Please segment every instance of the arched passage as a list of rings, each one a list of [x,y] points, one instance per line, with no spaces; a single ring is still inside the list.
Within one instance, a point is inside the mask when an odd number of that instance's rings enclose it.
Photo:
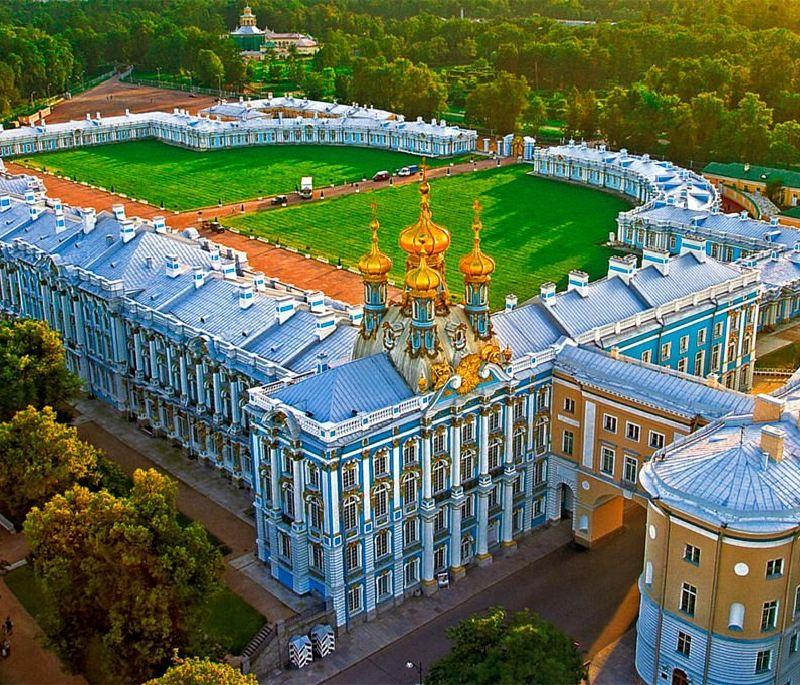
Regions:
[[[571,488],[567,483],[561,482],[559,489],[559,503],[560,519],[571,519],[574,511],[575,497]]]
[[[677,668],[673,670],[671,683],[674,685],[689,685],[689,680],[687,674],[681,669]]]

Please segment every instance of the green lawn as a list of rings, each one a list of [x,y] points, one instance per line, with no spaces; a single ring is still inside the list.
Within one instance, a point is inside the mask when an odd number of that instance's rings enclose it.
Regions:
[[[611,250],[601,245],[615,227],[616,214],[630,206],[618,197],[589,189],[528,175],[529,165],[521,165],[432,180],[431,203],[434,220],[451,230],[452,242],[447,261],[447,278],[452,291],[460,294],[462,286],[458,265],[459,258],[471,248],[472,201],[477,196],[483,206],[483,249],[497,261],[497,270],[493,278],[491,299],[494,309],[502,306],[506,293],[514,293],[522,300],[536,294],[541,283],[551,280],[563,285],[569,270],[584,269],[593,279],[605,275]],[[353,266],[369,244],[370,203],[374,200],[378,205],[382,228],[381,245],[394,261],[392,276],[399,283],[404,271],[404,254],[396,244],[399,231],[416,220],[419,211],[417,185],[405,185],[298,206],[249,214],[230,219],[229,223],[246,234],[261,236],[303,249],[310,245],[313,252],[335,260],[341,258],[345,266]]]
[[[33,167],[60,173],[74,179],[105,187],[157,205],[163,202],[166,208],[181,211],[214,205],[220,200],[224,204],[293,191],[303,176],[312,176],[316,187],[371,177],[375,172],[385,169],[392,171],[404,166],[421,162],[418,156],[366,148],[308,145],[271,145],[205,152],[198,152],[168,145],[155,141],[141,141],[42,154],[18,160]],[[430,160],[431,165],[449,163],[450,160]]]
[[[204,630],[208,636],[230,654],[238,655],[264,624],[265,618],[256,610],[225,586],[208,601]],[[35,620],[39,621],[44,611],[44,597],[41,585],[34,573],[32,565],[28,564],[12,571],[5,576],[6,585]],[[95,661],[103,662],[106,658],[102,645],[96,645]],[[107,668],[100,663],[91,666],[93,672],[104,673]],[[94,678],[90,682],[103,682],[102,678]]]

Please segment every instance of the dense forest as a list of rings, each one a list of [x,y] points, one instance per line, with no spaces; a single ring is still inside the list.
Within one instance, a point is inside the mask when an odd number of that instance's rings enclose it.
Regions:
[[[667,155],[681,161],[738,160],[784,165],[800,164],[800,0],[392,0],[251,0],[261,26],[312,33],[324,45],[309,68],[297,72],[300,91],[399,110],[409,116],[447,116],[487,130],[536,134],[548,129],[566,137],[607,139],[612,146]],[[220,79],[231,89],[246,89],[250,75],[226,33],[235,26],[244,2],[228,0],[52,0],[46,3],[6,0],[0,6],[0,113],[7,113],[24,102],[66,90],[113,64],[172,73],[190,72],[214,87]]]

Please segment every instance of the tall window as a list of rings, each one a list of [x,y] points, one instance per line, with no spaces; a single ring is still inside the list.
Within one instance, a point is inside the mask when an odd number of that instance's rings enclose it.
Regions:
[[[626,454],[624,461],[623,479],[630,484],[634,484],[637,482],[638,462],[636,458]]]
[[[388,452],[385,450],[381,450],[374,456],[374,471],[376,476],[381,476],[389,473],[389,461]]]
[[[694,374],[702,377],[704,370],[704,351],[700,351],[695,354],[694,369]]]
[[[419,579],[419,557],[414,557],[406,562],[404,566],[404,577],[405,585],[408,586],[415,584]]]
[[[419,525],[417,517],[414,518],[406,519],[403,524],[403,542],[406,547],[416,543],[419,541]]]
[[[469,416],[463,424],[461,428],[461,437],[462,443],[467,444],[474,442],[474,422]]]
[[[679,607],[682,612],[690,616],[694,616],[697,594],[697,588],[689,583],[683,583],[682,586],[680,598],[680,603]]]
[[[388,529],[384,529],[375,534],[374,547],[375,558],[380,558],[390,553],[390,534]]]
[[[516,421],[520,421],[524,419],[524,401],[519,400],[514,403],[513,408],[513,419]]]
[[[601,448],[601,461],[600,468],[603,473],[613,476],[614,472],[615,453],[613,449],[605,446]]]
[[[315,499],[311,499],[308,506],[309,525],[313,528],[321,529],[322,523],[322,510],[319,502]]]
[[[280,553],[286,560],[291,561],[291,541],[288,535],[283,532],[279,532],[279,543]]]
[[[706,341],[707,329],[703,328],[697,331],[697,345],[700,346],[704,345]]]
[[[376,579],[376,593],[379,600],[391,595],[391,571],[385,570],[379,574]]]
[[[526,434],[524,429],[516,431],[513,437],[513,457],[515,461],[519,461],[523,458],[525,451],[525,442]]]
[[[606,432],[612,433],[616,433],[617,429],[617,419],[615,415],[604,414],[603,423],[603,427]]]
[[[676,651],[681,654],[689,658],[691,650],[691,636],[679,630],[677,640],[677,644]]]
[[[570,431],[564,430],[562,438],[562,450],[565,454],[569,455],[573,455],[574,441],[574,434]]]
[[[376,518],[379,518],[387,515],[388,511],[388,499],[389,501],[388,487],[383,486],[378,488],[374,495],[373,504],[373,511]]]
[[[436,433],[433,437],[433,454],[440,454],[444,452],[446,448],[446,432],[442,430]]]
[[[467,481],[474,477],[475,465],[475,457],[472,449],[468,449],[461,452],[461,477],[462,481]]]
[[[536,422],[535,432],[536,450],[537,454],[541,454],[546,451],[548,444],[548,422],[546,418],[542,417]]]
[[[356,499],[351,497],[345,500],[343,507],[343,522],[345,530],[350,530],[356,528],[358,521],[358,503]]]
[[[350,613],[357,613],[361,611],[362,607],[362,587],[360,585],[349,588],[348,593],[348,609]]]
[[[445,489],[446,485],[447,464],[442,458],[433,465],[432,477],[433,493],[440,493]]]
[[[500,407],[495,407],[490,411],[489,418],[489,431],[497,431],[500,427],[501,411]]]
[[[409,473],[404,477],[403,486],[403,500],[406,505],[416,502],[418,493],[417,476],[413,473]]]
[[[310,557],[309,561],[312,568],[318,571],[324,571],[324,558],[323,549],[321,545],[317,543],[310,543]]]
[[[440,571],[445,569],[447,564],[447,544],[443,544],[435,548],[434,553],[434,566],[435,570]]]
[[[361,567],[360,542],[355,542],[348,545],[346,551],[346,568],[349,573]]]
[[[294,490],[292,486],[289,486],[284,489],[284,510],[287,515],[288,516],[293,519],[295,517],[294,498]]]
[[[569,397],[565,397],[563,407],[565,413],[574,414],[575,412],[575,400]]]
[[[355,487],[358,481],[357,471],[358,471],[356,464],[348,464],[343,468],[342,475],[343,489],[349,489]]]
[[[540,485],[545,482],[546,476],[546,466],[547,462],[546,458],[536,462],[534,466],[534,486]]]
[[[489,451],[488,458],[490,470],[497,468],[500,464],[502,442],[498,439],[493,439],[489,445]]]
[[[404,443],[403,449],[403,456],[404,464],[408,465],[416,463],[417,457],[416,440],[409,440]]]
[[[467,494],[464,499],[461,506],[462,510],[462,519],[464,519],[472,517],[474,513],[474,498],[472,494]]]
[[[447,522],[447,511],[446,507],[441,507],[436,513],[434,520],[434,531],[437,533],[442,531],[446,528]]]
[[[777,620],[778,602],[774,600],[763,603],[762,609],[761,632],[767,632],[775,629],[777,624]]]

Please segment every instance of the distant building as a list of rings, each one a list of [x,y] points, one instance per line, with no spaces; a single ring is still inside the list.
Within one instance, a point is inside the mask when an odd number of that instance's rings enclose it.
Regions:
[[[766,195],[767,184],[771,182],[778,182],[782,186],[777,200],[779,204],[788,207],[796,207],[800,202],[800,171],[736,163],[727,164],[712,162],[703,169],[703,175],[713,183],[732,186],[744,192]]]
[[[281,54],[287,54],[294,48],[298,55],[314,55],[319,49],[319,45],[316,40],[306,34],[292,32],[288,33],[278,33],[267,28],[262,30],[257,25],[257,20],[250,7],[245,6],[239,20],[239,26],[229,34],[244,55],[259,58],[266,53],[273,52]]]

